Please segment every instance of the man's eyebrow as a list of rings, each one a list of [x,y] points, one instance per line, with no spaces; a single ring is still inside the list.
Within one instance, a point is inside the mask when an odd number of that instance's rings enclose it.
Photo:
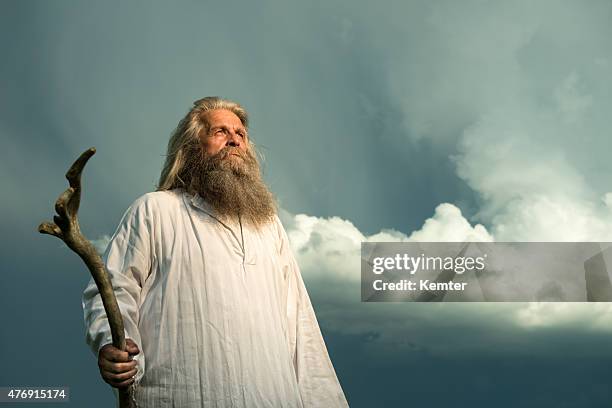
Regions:
[[[210,130],[219,129],[229,129],[229,126],[225,125],[216,125],[218,126],[211,127]],[[242,132],[248,133],[247,129],[243,126],[240,126],[235,128],[235,130],[239,131],[244,131]]]

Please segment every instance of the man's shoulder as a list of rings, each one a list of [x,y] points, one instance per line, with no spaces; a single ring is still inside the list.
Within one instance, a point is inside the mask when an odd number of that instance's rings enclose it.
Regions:
[[[287,238],[287,234],[282,221],[278,214],[275,214],[273,218],[269,224],[269,228],[270,228],[273,234],[275,239],[280,247]]]

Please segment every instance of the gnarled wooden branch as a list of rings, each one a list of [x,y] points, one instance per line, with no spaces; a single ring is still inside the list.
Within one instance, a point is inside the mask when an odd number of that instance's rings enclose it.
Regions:
[[[67,246],[79,255],[88,267],[100,293],[110,326],[113,342],[113,346],[123,351],[127,351],[123,321],[108,273],[100,256],[90,241],[81,233],[77,215],[80,203],[81,187],[81,174],[88,160],[95,154],[96,150],[92,147],[84,152],[72,165],[66,174],[70,187],[61,194],[54,205],[57,213],[53,218],[55,222],[44,222],[39,225],[38,232],[55,236],[63,240]],[[135,407],[133,396],[134,389],[131,387],[119,389],[119,402],[121,408],[131,408]]]

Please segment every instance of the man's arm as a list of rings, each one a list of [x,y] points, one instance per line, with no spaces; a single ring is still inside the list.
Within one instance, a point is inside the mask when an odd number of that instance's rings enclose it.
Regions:
[[[132,204],[125,213],[103,256],[115,293],[124,322],[126,338],[132,339],[139,347],[142,343],[138,328],[140,297],[142,287],[150,271],[151,266],[150,221],[150,209],[147,201],[142,196]],[[92,278],[84,291],[82,301],[86,331],[86,342],[98,358],[101,348],[113,342],[108,321],[100,295]],[[145,365],[144,353],[139,353],[135,358],[138,364],[137,382],[144,374]]]
[[[300,270],[289,244],[285,230],[278,220],[281,243],[280,251],[288,286],[287,297],[287,310],[289,342],[293,355],[294,368],[304,408],[324,407],[328,408],[343,407],[349,406],[337,377],[318,324],[315,313],[301,275]]]

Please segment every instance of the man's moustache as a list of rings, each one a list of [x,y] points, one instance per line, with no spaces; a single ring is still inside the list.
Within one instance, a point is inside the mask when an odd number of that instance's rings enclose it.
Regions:
[[[214,156],[219,159],[224,159],[228,157],[233,154],[237,155],[244,159],[246,159],[246,153],[239,149],[240,148],[232,147],[225,147]]]

